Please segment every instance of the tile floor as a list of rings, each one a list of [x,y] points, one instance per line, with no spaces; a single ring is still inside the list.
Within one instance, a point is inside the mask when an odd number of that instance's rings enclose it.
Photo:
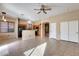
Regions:
[[[41,38],[38,38],[34,39],[22,40],[20,39],[19,41],[19,39],[12,42],[12,41],[8,43],[6,43],[0,46],[0,55],[3,56],[1,55],[8,56],[79,56],[79,43],[76,43],[64,41],[52,39],[47,38],[39,39]]]

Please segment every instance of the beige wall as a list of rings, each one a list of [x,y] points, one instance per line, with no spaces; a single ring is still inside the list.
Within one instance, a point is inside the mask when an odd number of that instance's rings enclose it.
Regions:
[[[56,22],[56,29],[57,27],[56,31],[57,33],[56,34],[58,41],[60,38],[60,22],[65,21],[66,21],[79,20],[79,10],[78,10],[71,12],[67,13],[63,13],[63,14],[51,17],[50,18],[52,23],[55,22]]]
[[[65,21],[66,21],[79,20],[79,10],[75,10],[77,11],[74,11],[66,13],[61,14],[56,16],[48,17],[47,19],[35,22],[34,24],[38,24],[47,22],[52,23],[56,23],[56,33],[57,31],[56,35],[58,40],[60,39],[60,22]],[[43,33],[42,31],[43,37],[44,35],[44,34],[43,31],[44,33],[44,27],[43,26],[41,27],[43,30],[42,29]]]
[[[77,10],[72,12],[66,13],[65,13],[55,16],[51,17],[51,20],[52,22],[56,20],[67,21],[71,20],[75,20],[79,19],[79,10]]]
[[[9,37],[18,39],[18,18],[15,18],[8,16],[7,15],[6,20],[9,21],[16,23],[14,25],[15,30],[14,28],[14,32],[11,32],[7,33],[9,32],[5,33],[0,33],[0,38],[2,36],[6,36],[6,38],[9,34]],[[21,25],[27,25],[27,21],[22,19],[21,19],[19,23]],[[1,21],[1,17],[0,15],[0,19]]]
[[[56,31],[57,31],[57,35],[56,35],[58,39],[60,39],[60,23],[61,21],[71,21],[71,20],[78,20],[79,19],[79,10],[73,11],[74,12],[64,13],[56,16],[53,16],[48,18],[42,21],[39,21],[39,22],[35,22],[35,24],[40,24],[42,22],[42,23],[49,22],[50,23],[56,22],[56,28],[58,29]],[[15,31],[10,33],[0,33],[0,35],[4,35],[5,34],[5,35],[11,35],[14,36],[15,38],[18,38],[18,21],[17,18],[11,18],[11,17],[7,17],[7,19],[9,21],[15,22]],[[44,28],[44,27],[41,27]],[[43,32],[44,32],[44,31]],[[43,34],[44,34],[44,33]]]
[[[18,19],[17,18],[7,17],[6,20],[9,21],[16,23],[14,24],[14,28],[15,26],[14,32],[4,33],[0,33],[0,36],[3,36],[8,35],[13,38],[18,38]],[[0,18],[1,20],[1,16]]]
[[[50,23],[52,17],[47,17],[49,18],[39,21],[33,23],[36,25],[42,24],[40,26],[39,32],[41,33],[39,33],[41,38],[44,38],[45,36],[45,23]]]

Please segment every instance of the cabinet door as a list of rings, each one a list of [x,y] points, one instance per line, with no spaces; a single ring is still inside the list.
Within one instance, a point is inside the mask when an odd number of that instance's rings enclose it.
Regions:
[[[50,23],[50,27],[49,38],[56,38],[56,23]]]
[[[68,22],[61,22],[60,25],[60,30],[61,40],[67,40],[68,42]]]
[[[69,21],[69,41],[76,42],[78,42],[78,21],[76,20],[74,21]]]

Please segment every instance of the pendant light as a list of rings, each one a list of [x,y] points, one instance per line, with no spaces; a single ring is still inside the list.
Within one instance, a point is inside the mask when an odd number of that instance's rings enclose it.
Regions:
[[[6,13],[4,12],[2,12],[2,20],[5,21],[6,21],[5,16],[6,18]]]

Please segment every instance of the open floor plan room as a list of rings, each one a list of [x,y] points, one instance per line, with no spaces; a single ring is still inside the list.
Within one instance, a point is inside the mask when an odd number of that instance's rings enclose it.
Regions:
[[[79,4],[77,3],[0,3],[0,56],[79,56],[79,7],[78,9]]]

